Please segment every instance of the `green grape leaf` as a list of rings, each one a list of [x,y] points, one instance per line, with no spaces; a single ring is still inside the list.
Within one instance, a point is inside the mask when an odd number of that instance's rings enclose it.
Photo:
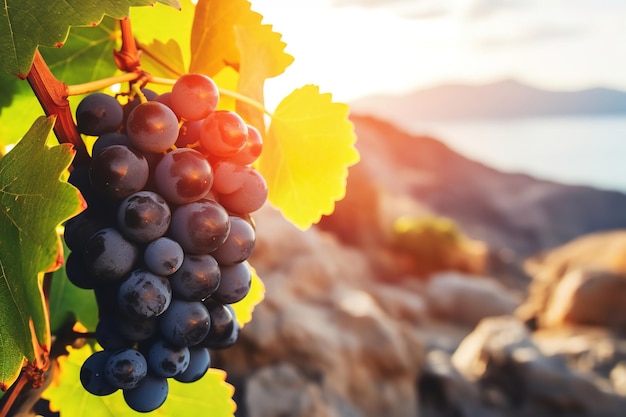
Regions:
[[[80,367],[93,351],[90,346],[86,346],[81,349],[69,349],[69,356],[59,358],[55,379],[44,393],[42,397],[49,400],[51,409],[57,411],[64,417],[134,417],[143,415],[132,410],[125,404],[121,390],[109,396],[100,397],[92,395],[85,391],[80,382]],[[218,417],[234,417],[235,405],[232,399],[234,391],[233,387],[225,381],[225,372],[215,369],[210,369],[202,379],[190,384],[179,383],[173,379],[168,379],[169,387],[168,397],[163,406],[149,414],[161,417],[177,417],[183,415],[192,415]]]
[[[97,27],[72,27],[67,40],[62,48],[40,48],[41,53],[50,69],[56,78],[69,85],[83,83],[108,77],[114,74],[118,71],[113,55],[113,51],[116,46],[117,41],[121,36],[116,19],[105,17]]]
[[[106,15],[116,18],[128,17],[130,6],[147,6],[156,2],[179,8],[181,4],[176,0],[66,0],[62,2],[33,0],[5,0],[4,7],[0,8],[0,48],[3,52],[0,56],[0,68],[12,75],[22,78],[26,76],[31,66],[36,49],[40,46],[60,47],[66,42],[69,26],[96,26],[102,19]]]
[[[23,358],[33,361],[37,360],[36,353],[41,349],[49,349],[50,339],[48,318],[44,304],[41,283],[42,273],[58,265],[60,242],[56,229],[59,224],[81,210],[82,201],[77,190],[69,184],[60,180],[61,174],[68,168],[74,154],[69,145],[58,145],[48,149],[46,142],[55,120],[41,117],[37,120],[19,143],[0,160],[0,318],[0,384],[7,386],[13,382],[21,366]]]
[[[65,272],[65,264],[61,268],[54,272],[52,282],[49,299],[50,323],[51,333],[54,334],[70,320],[79,322],[89,331],[95,331],[98,320],[98,309],[93,291],[79,288],[72,284],[68,279]],[[70,251],[64,244],[64,253],[69,255]]]
[[[262,302],[265,296],[265,287],[263,283],[252,266],[250,266],[252,275],[251,288],[247,295],[240,301],[231,305],[234,309],[237,320],[241,328],[246,324],[251,321],[253,312],[255,307]]]
[[[349,108],[346,104],[333,102],[330,94],[321,94],[318,87],[313,85],[307,85],[295,90],[280,103],[274,113],[262,153],[258,161],[258,169],[267,181],[269,192],[268,200],[281,211],[284,217],[303,229],[320,220],[321,216],[332,213],[336,201],[344,197],[348,168],[359,161],[359,154],[354,146],[356,139],[352,123],[348,119]]]

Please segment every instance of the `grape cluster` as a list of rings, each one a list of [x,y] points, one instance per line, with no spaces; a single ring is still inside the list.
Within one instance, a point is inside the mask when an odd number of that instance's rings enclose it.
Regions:
[[[94,290],[99,309],[96,340],[104,348],[88,358],[81,368],[80,377],[85,390],[95,395],[107,395],[121,389],[128,405],[136,411],[147,412],[160,407],[168,395],[168,378],[190,383],[201,378],[210,367],[210,350],[227,348],[236,342],[240,330],[231,304],[241,301],[250,290],[251,271],[247,260],[255,246],[255,229],[250,214],[261,207],[267,198],[267,187],[263,178],[251,165],[261,153],[262,140],[258,130],[248,124],[235,112],[216,109],[220,94],[212,79],[200,74],[187,74],[178,79],[170,92],[159,95],[146,89],[123,105],[114,97],[101,93],[90,94],[81,101],[76,110],[76,121],[80,133],[96,137],[89,166],[74,167],[69,181],[79,188],[89,208],[65,223],[64,237],[70,252],[66,264],[67,277],[77,287]]]

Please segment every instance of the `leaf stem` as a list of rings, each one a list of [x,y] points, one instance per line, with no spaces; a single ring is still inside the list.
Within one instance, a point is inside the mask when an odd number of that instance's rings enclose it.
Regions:
[[[77,165],[88,163],[89,159],[89,155],[74,122],[68,100],[67,85],[55,78],[38,50],[35,53],[33,64],[27,78],[27,80],[40,103],[46,115],[56,117],[54,128],[59,143],[69,143],[73,145],[76,153],[74,164]]]
[[[233,98],[241,102],[245,103],[267,115],[271,117],[274,117],[272,112],[268,111],[262,103],[244,95],[234,91],[222,88],[218,88],[221,95],[228,96]]]
[[[142,77],[142,72],[130,72],[102,79],[92,81],[84,83],[67,86],[67,92],[68,96],[87,94],[109,87],[115,84],[134,81]]]
[[[26,369],[24,367],[19,375],[17,380],[11,387],[11,388],[2,399],[2,405],[0,409],[0,417],[7,417],[10,410],[22,391],[26,386],[29,380],[28,375],[24,370]]]

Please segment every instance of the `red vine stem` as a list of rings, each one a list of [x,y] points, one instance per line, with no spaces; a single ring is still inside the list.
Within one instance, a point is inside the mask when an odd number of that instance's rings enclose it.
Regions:
[[[10,391],[6,394],[6,398],[3,397],[2,407],[0,410],[0,417],[6,417],[11,409],[16,400],[29,381],[29,377],[23,369],[15,383],[12,386]]]
[[[89,159],[89,155],[74,122],[68,100],[67,85],[54,77],[40,53],[36,51],[32,67],[27,77],[27,80],[40,103],[46,115],[56,117],[54,128],[59,143],[69,143],[73,145],[76,152],[74,164],[77,165],[88,163]]]

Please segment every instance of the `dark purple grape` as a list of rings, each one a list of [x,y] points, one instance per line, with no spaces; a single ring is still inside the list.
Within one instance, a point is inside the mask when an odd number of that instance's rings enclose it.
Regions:
[[[185,121],[181,126],[179,130],[179,135],[176,142],[175,146],[178,148],[184,148],[196,143],[200,141],[200,131],[202,124],[202,119],[197,121]]]
[[[131,99],[130,96],[128,101],[123,107],[124,115],[124,119],[127,120],[128,116],[133,109],[137,107],[141,103],[141,99],[138,95],[134,95]],[[147,101],[152,101],[156,100],[159,94],[152,90],[145,88],[141,88],[141,92],[146,100]]]
[[[134,318],[149,318],[157,316],[163,313],[170,305],[172,293],[169,281],[164,277],[156,275],[146,270],[139,269],[132,272],[128,278],[120,285],[117,300],[118,305],[121,311]]]
[[[128,239],[138,242],[145,243],[150,242],[164,235],[169,227],[171,219],[171,213],[170,208],[166,201],[159,195],[150,191],[140,191],[125,198],[120,204],[117,213],[117,223],[120,230]]]
[[[96,155],[98,153],[103,149],[109,146],[116,145],[131,146],[131,142],[126,134],[118,132],[111,132],[100,135],[94,143],[92,149],[92,155]]]
[[[183,373],[174,376],[174,379],[180,382],[189,383],[194,382],[202,378],[206,373],[210,367],[211,361],[209,350],[200,346],[196,346],[189,348],[190,358],[187,368]]]
[[[122,145],[113,145],[105,148],[92,158],[89,172],[89,176],[91,183],[96,190],[106,197],[113,199],[122,199],[132,194],[141,190],[147,182],[149,174],[149,168],[148,163],[145,157],[132,149]]]
[[[209,333],[199,345],[211,349],[224,349],[231,346],[236,340],[236,336],[233,341],[233,333],[238,332],[238,325],[232,307],[224,305],[212,299],[207,299],[202,303],[207,307],[211,320],[211,327]]]
[[[98,351],[89,356],[82,365],[80,371],[80,380],[82,385],[86,391],[94,395],[100,396],[104,396],[112,394],[118,389],[109,382],[105,377],[105,366],[112,353],[108,351]]]
[[[211,296],[212,299],[223,304],[230,304],[235,303],[243,299],[249,293],[251,282],[251,272],[250,267],[247,261],[230,266],[220,266],[221,274],[220,284],[217,289]]]
[[[160,407],[164,403],[167,398],[169,389],[167,379],[156,375],[148,374],[135,388],[123,390],[123,396],[127,405],[135,411],[145,413],[153,411]]]
[[[65,269],[68,280],[74,285],[79,288],[89,290],[93,289],[99,283],[88,270],[84,262],[83,256],[81,256],[81,252],[70,252],[65,263]]]
[[[196,202],[181,206],[175,209],[172,215],[172,219],[170,229],[170,234],[173,239],[180,243],[186,253],[193,254],[207,254],[213,251],[223,244],[227,237],[230,229],[230,220],[228,214],[221,205],[212,200],[203,200]]]
[[[106,361],[104,370],[106,380],[112,385],[121,389],[131,389],[135,387],[146,377],[148,368],[145,358],[139,351],[132,349],[120,349],[112,354]]]
[[[169,278],[173,293],[176,298],[191,301],[200,301],[210,296],[216,290],[219,285],[220,279],[220,270],[218,262],[212,256],[208,255],[185,255],[182,266]]]
[[[159,327],[162,337],[167,341],[178,346],[185,346],[190,347],[198,344],[205,338],[209,331],[210,325],[210,316],[205,306],[200,302],[185,301],[174,299],[167,310],[159,317]]]
[[[240,217],[234,216],[230,216],[230,229],[228,237],[223,244],[210,254],[217,260],[220,265],[231,265],[247,260],[254,250],[255,244],[255,231],[250,223]]]
[[[149,270],[155,274],[160,275],[170,275],[177,271],[183,263],[184,255],[182,247],[175,241],[164,236],[153,241],[147,245],[144,251],[144,263]]]
[[[147,360],[151,371],[162,377],[173,377],[184,372],[189,364],[190,357],[190,353],[188,348],[184,346],[176,346],[161,339],[159,339],[150,346],[147,355]]]
[[[80,165],[82,166],[75,167],[69,175],[68,182],[78,188],[87,206],[88,217],[95,219],[101,222],[108,222],[113,204],[110,200],[99,192],[91,183],[89,176],[90,167],[87,165]]]
[[[100,281],[107,282],[118,280],[122,278],[131,271],[137,260],[139,252],[135,245],[125,239],[117,229],[111,228],[106,228],[97,232],[90,238],[85,247],[84,254],[84,258],[85,264],[89,271]]]
[[[101,93],[93,93],[83,98],[77,107],[76,112],[76,121],[79,132],[85,134],[93,136],[98,136],[104,133],[116,131],[122,123],[123,117],[123,110],[120,104],[114,97]]]
[[[180,148],[167,153],[160,161],[156,167],[154,175],[157,189],[160,194],[169,202],[175,204],[187,204],[201,199],[208,194],[213,182],[213,172],[211,166],[201,153],[193,149],[187,148]]]
[[[134,147],[142,151],[156,153],[165,152],[171,148],[175,143],[178,136],[178,118],[170,108],[160,102],[154,101],[149,101],[140,104],[130,112],[126,125],[126,132],[130,140]]]
[[[158,332],[158,323],[156,318],[148,318],[132,319],[124,318],[122,319],[118,318],[117,324],[119,328],[119,333],[125,338],[134,342],[141,342],[149,339]]]
[[[71,251],[82,251],[90,238],[97,232],[105,227],[102,221],[97,220],[86,211],[83,211],[65,222],[64,227],[64,239],[66,244]]]
[[[122,334],[119,327],[120,321],[119,317],[112,315],[101,315],[95,333],[97,342],[107,351],[114,351],[125,348],[132,348],[133,342]]]

